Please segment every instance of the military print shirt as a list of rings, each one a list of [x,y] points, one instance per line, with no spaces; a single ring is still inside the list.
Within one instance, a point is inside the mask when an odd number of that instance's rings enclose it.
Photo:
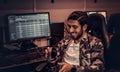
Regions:
[[[102,43],[101,40],[96,37],[92,36],[88,34],[87,38],[83,38],[80,42],[79,51],[79,62],[80,60],[79,64],[80,62],[79,66],[74,66],[77,70],[81,70],[81,66],[84,67],[84,70],[103,70],[104,68],[104,53],[103,55],[104,51],[104,48]],[[65,37],[67,38],[63,38],[56,46],[57,53],[57,57],[56,55],[58,61],[64,61],[63,59],[65,52],[68,47],[68,46],[72,40],[70,37]],[[93,68],[94,67],[96,68]]]

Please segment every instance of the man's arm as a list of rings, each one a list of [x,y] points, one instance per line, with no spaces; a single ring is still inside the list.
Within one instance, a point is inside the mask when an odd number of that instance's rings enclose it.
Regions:
[[[89,57],[86,57],[89,59],[82,59],[82,65],[80,66],[73,65],[73,67],[77,69],[78,71],[81,70],[104,70],[104,49],[103,45],[101,41],[96,41],[98,42],[93,43],[91,47],[92,47],[90,51],[91,52],[89,52],[85,54]],[[83,66],[83,64],[84,64],[84,65]]]

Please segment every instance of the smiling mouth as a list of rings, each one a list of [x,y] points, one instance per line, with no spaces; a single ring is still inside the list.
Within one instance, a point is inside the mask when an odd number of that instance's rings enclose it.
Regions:
[[[71,36],[75,37],[76,35],[76,33],[71,33]]]
[[[71,33],[71,35],[76,35],[76,33]]]

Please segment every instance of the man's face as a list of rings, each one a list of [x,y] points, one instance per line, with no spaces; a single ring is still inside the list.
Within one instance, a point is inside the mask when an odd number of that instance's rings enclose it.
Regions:
[[[77,20],[68,20],[67,24],[69,33],[70,33],[71,37],[75,40],[79,39],[82,35],[83,33],[83,28],[82,27]]]

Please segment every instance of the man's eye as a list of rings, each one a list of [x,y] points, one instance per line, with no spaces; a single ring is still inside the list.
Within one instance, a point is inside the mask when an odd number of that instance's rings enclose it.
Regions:
[[[68,25],[69,29],[71,26]]]
[[[78,26],[73,26],[74,29],[78,28],[76,27]]]

